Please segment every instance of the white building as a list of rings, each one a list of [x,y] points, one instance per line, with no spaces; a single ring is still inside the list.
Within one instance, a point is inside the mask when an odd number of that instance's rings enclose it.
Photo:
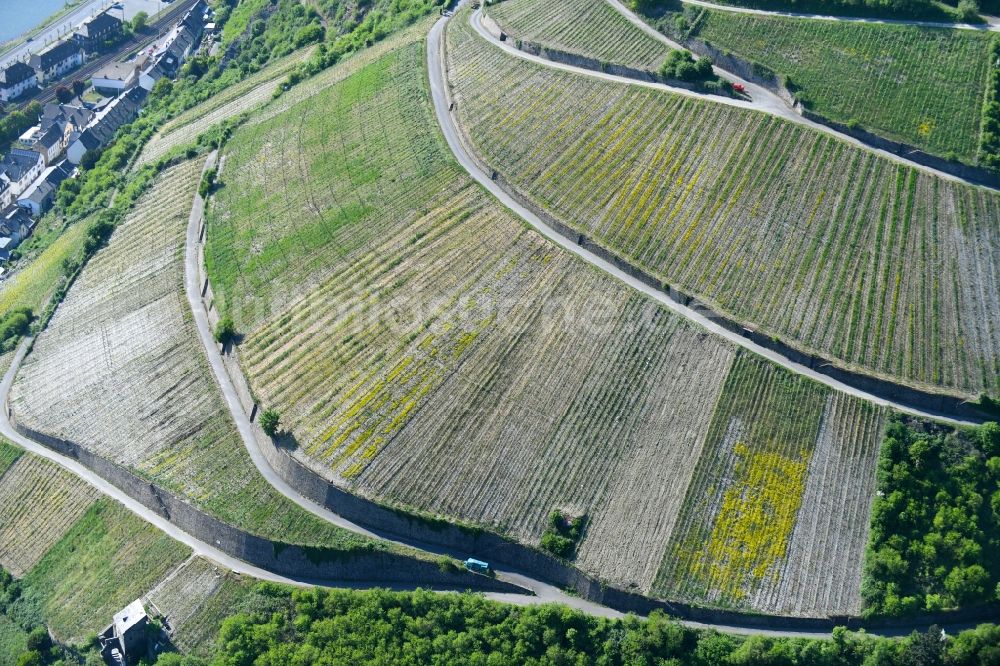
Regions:
[[[84,60],[84,52],[80,46],[71,41],[62,41],[42,51],[31,56],[29,63],[34,69],[40,83],[47,83],[60,78],[65,74],[83,64]]]
[[[138,69],[136,63],[113,62],[96,71],[92,77],[92,86],[101,93],[119,94],[136,84],[138,77]]]
[[[6,102],[18,97],[37,86],[37,75],[33,68],[22,62],[16,62],[0,71],[0,101]]]

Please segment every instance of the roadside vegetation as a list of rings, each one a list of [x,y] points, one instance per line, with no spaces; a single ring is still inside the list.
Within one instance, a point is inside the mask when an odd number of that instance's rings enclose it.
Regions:
[[[993,39],[990,49],[987,86],[981,118],[982,128],[979,147],[979,162],[989,168],[1000,171],[1000,39]]]
[[[632,616],[621,619],[596,618],[556,605],[520,607],[496,603],[475,595],[339,590],[296,590],[260,583],[255,590],[261,610],[233,614],[223,621],[210,659],[185,661],[175,655],[161,656],[156,666],[236,666],[253,663],[323,663],[323,659],[352,664],[414,664],[439,663],[508,665],[535,664],[684,664],[695,666],[782,664],[788,666],[835,666],[939,664],[943,666],[970,666],[990,663],[1000,644],[1000,628],[988,623],[943,641],[937,626],[902,639],[882,639],[837,628],[830,640],[736,636],[684,628],[656,610],[645,621]]]
[[[477,152],[518,191],[548,213],[657,278],[712,305],[750,327],[858,369],[904,382],[946,389],[965,396],[1000,392],[1000,329],[982,326],[1000,310],[1000,271],[994,270],[1000,230],[992,221],[1000,214],[1000,197],[988,190],[961,185],[894,163],[829,136],[761,113],[563,72],[511,57],[483,42],[464,21],[454,21],[448,29],[449,70],[461,123]]]
[[[872,513],[871,542],[866,559],[863,593],[868,613],[882,615],[904,615],[1000,601],[1000,563],[995,554],[1000,551],[1000,429],[995,422],[975,428],[954,429],[897,417],[890,423],[883,442],[878,471],[878,491]]]

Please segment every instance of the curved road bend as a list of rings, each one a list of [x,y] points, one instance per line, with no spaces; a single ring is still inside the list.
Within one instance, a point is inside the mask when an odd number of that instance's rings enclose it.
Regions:
[[[741,83],[751,97],[750,101],[718,95],[710,95],[651,81],[645,81],[592,70],[554,61],[522,51],[505,42],[501,42],[486,29],[482,22],[482,10],[476,10],[470,20],[476,32],[490,43],[511,55],[553,69],[621,84],[640,86],[735,107],[764,112],[833,136],[852,145],[892,161],[936,176],[947,180],[985,189],[994,189],[910,160],[903,156],[872,146],[823,124],[809,119],[799,114],[777,95],[763,87],[718,67],[713,67],[713,71],[720,77],[732,83]],[[686,49],[643,21],[618,0],[605,0],[615,9],[646,34],[673,49]]]
[[[201,297],[202,276],[199,255],[200,231],[204,216],[204,200],[196,192],[189,220],[185,248],[185,290],[194,318],[198,334],[214,376],[245,447],[258,471],[280,494],[308,512],[330,523],[355,533],[393,543],[401,546],[464,559],[468,554],[457,555],[433,544],[401,540],[395,535],[370,530],[359,525],[301,495],[277,473],[261,450],[256,431],[240,402],[236,388],[225,367],[219,347],[214,338],[204,301]],[[516,599],[522,604],[558,602],[589,614],[604,617],[618,617],[623,614],[610,608],[566,593],[559,588],[535,579],[519,571],[496,567],[497,578],[530,591],[535,596],[497,593],[487,593],[486,597],[509,601]],[[206,160],[205,170],[214,166],[218,151],[213,151]],[[790,633],[787,635],[826,636],[829,632],[817,631],[816,633]],[[734,632],[751,632],[756,630],[733,628]],[[0,391],[0,400],[7,395]]]
[[[449,17],[445,17],[432,28],[428,38],[428,63],[431,92],[438,121],[446,140],[456,159],[467,172],[506,206],[527,221],[544,236],[589,263],[646,295],[669,309],[728,341],[763,357],[797,374],[805,376],[834,389],[905,413],[955,424],[972,425],[979,421],[953,418],[882,398],[844,383],[791,360],[718,325],[699,313],[669,298],[666,294],[627,274],[553,229],[534,213],[516,201],[484,172],[468,153],[456,125],[456,121],[449,109],[449,100],[445,93],[445,75],[441,39],[443,26]],[[561,64],[533,56],[508,46],[490,37],[481,24],[478,10],[472,17],[476,30],[498,48],[544,66],[614,81],[627,81],[632,84],[645,85],[645,83]],[[744,106],[746,103],[729,100],[734,105]],[[677,90],[682,94],[697,95],[685,90]],[[666,87],[650,83],[649,87]]]

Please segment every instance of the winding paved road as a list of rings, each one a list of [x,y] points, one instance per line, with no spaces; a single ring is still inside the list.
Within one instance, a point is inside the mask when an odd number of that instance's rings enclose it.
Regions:
[[[992,189],[961,177],[911,160],[901,155],[875,147],[823,124],[800,115],[776,94],[761,86],[718,67],[713,67],[713,71],[720,77],[732,83],[739,83],[743,85],[751,99],[747,100],[696,92],[663,83],[636,79],[588,69],[554,61],[522,51],[506,42],[501,42],[482,23],[482,10],[476,10],[470,20],[475,31],[491,44],[508,54],[549,68],[620,84],[650,88],[684,96],[698,98],[716,103],[767,113],[829,135],[898,164],[902,164],[947,180],[981,188]],[[645,33],[673,49],[685,49],[644,22],[618,0],[605,0],[614,8]]]
[[[789,359],[717,324],[696,311],[673,300],[665,293],[633,277],[556,231],[534,213],[519,203],[485,173],[467,151],[457,127],[457,121],[449,110],[450,101],[445,92],[445,71],[441,53],[441,35],[448,16],[434,25],[428,39],[428,62],[430,85],[436,115],[449,147],[460,165],[477,181],[506,206],[524,219],[543,235],[563,248],[656,301],[667,308],[730,342],[767,359],[797,374],[808,377],[835,390],[913,415],[960,425],[973,425],[979,422],[971,419],[958,419],[885,399],[849,385]],[[509,53],[547,67],[613,81],[658,88],[667,88],[659,84],[641,82],[612,75],[578,68],[531,55],[502,43],[492,37],[481,24],[479,10],[471,18],[475,29],[493,45]],[[730,105],[743,106],[748,103],[735,100],[726,100]],[[699,95],[682,89],[675,89],[680,94]]]
[[[458,161],[472,177],[549,239],[681,315],[724,337],[785,367],[837,389],[908,412],[932,418],[937,415],[910,409],[852,389],[802,366],[795,364],[716,325],[657,291],[632,278],[555,232],[530,211],[522,207],[482,172],[463,147],[449,111],[444,85],[445,78],[441,53],[441,35],[449,18],[445,17],[434,25],[428,37],[428,62],[431,92],[437,118],[450,148]],[[280,478],[261,451],[254,427],[243,410],[212,334],[200,289],[199,236],[203,220],[204,202],[196,193],[189,220],[185,250],[185,289],[206,356],[242,439],[257,469],[282,495],[316,516],[350,531],[412,547],[439,552],[425,545],[398,541],[370,531],[303,497]],[[0,433],[28,451],[60,465],[171,537],[189,546],[194,552],[236,572],[260,579],[295,585],[330,585],[327,581],[296,580],[247,564],[190,535],[138,502],[79,463],[19,434],[10,424],[7,404],[10,387],[31,342],[27,339],[22,342],[0,385]],[[622,614],[607,607],[581,599],[518,572],[501,570],[497,577],[532,591],[535,596],[492,593],[484,595],[495,600],[519,604],[558,602],[595,616],[618,617]],[[827,630],[779,631],[727,624],[712,625],[684,620],[684,625],[694,628],[710,628],[729,633],[818,638],[829,637]],[[881,635],[902,635],[921,625],[886,631]],[[214,151],[206,161],[205,169],[216,163]],[[957,624],[952,627],[957,630],[967,625]]]

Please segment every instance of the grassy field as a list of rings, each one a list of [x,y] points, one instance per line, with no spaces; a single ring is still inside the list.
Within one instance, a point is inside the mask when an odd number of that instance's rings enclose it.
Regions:
[[[514,39],[522,39],[607,62],[657,71],[670,49],[661,42],[645,34],[603,0],[507,0],[488,8],[489,15]]]
[[[1000,198],[990,191],[959,185],[892,163],[823,134],[768,116],[717,104],[556,71],[513,58],[487,45],[461,20],[448,28],[449,73],[462,122],[478,152],[519,190],[551,214],[641,268],[701,298],[749,325],[873,374],[971,395],[984,391],[1000,393],[1000,327],[988,325],[1000,310],[1000,228],[991,222],[1000,214]]]
[[[176,148],[193,143],[197,137],[218,124],[246,113],[251,113],[250,122],[261,122],[340,80],[400,45],[422,40],[434,19],[427,17],[406,28],[389,36],[370,47],[350,55],[337,65],[299,83],[273,102],[273,94],[297,64],[306,60],[312,52],[311,47],[298,51],[270,65],[242,82],[236,84],[185,112],[165,125],[144,148],[137,163],[141,164],[152,162]]]
[[[731,346],[694,327],[553,246],[492,202],[456,168],[434,127],[419,44],[406,45],[276,116],[241,126],[227,146],[219,193],[211,206],[208,237],[212,284],[245,336],[239,348],[241,361],[261,405],[279,410],[296,456],[314,471],[361,494],[409,508],[483,525],[536,545],[553,510],[588,519],[575,562],[585,570],[641,592],[650,592],[705,445],[736,352]],[[854,405],[836,407],[818,462],[799,469],[800,496],[787,527],[824,535],[819,544],[864,542],[864,523],[827,523],[823,507],[851,492],[875,468],[873,455],[848,465],[839,460],[855,434],[871,428]],[[839,545],[837,566],[854,574],[855,591],[816,600],[791,578],[809,575],[826,562],[803,535],[780,561],[790,575],[780,603],[801,614],[820,614],[855,606],[861,550]],[[764,428],[796,408],[796,394],[782,394],[745,418]],[[716,465],[703,473],[719,482],[732,470]]]
[[[979,140],[982,101],[985,93],[991,33],[968,30],[941,29],[896,25],[876,25],[747,15],[721,11],[706,11],[697,25],[696,36],[752,62],[763,64],[791,81],[812,110],[839,122],[854,122],[876,134],[904,142],[941,155],[951,154],[969,163],[974,163]]]
[[[5,613],[0,615],[0,662],[12,664],[3,658],[5,651],[20,649],[24,638],[19,622],[31,625],[45,622],[58,640],[78,642],[108,624],[114,612],[149,590],[162,577],[187,557],[190,551],[99,493],[85,482],[52,463],[0,441],[0,457],[6,462],[15,459],[0,477],[0,565],[21,579],[22,596],[6,601]]]
[[[281,84],[286,76],[313,53],[312,47],[302,49],[271,64],[265,68],[182,113],[165,124],[145,145],[137,161],[139,165],[153,162],[177,147],[193,143],[199,134],[218,123],[264,104],[272,98],[274,92]]]
[[[21,576],[32,569],[42,557],[78,520],[99,495],[93,488],[65,471],[38,457],[24,454],[0,479],[0,565],[15,576]]]
[[[37,430],[60,434],[186,498],[226,522],[264,536],[312,545],[351,546],[359,539],[314,517],[283,498],[257,473],[230,420],[201,350],[183,291],[183,245],[191,203],[199,182],[202,160],[198,158],[165,171],[134,208],[108,244],[88,264],[22,366],[12,393],[12,405],[18,419]]]
[[[86,222],[80,222],[71,226],[24,268],[5,281],[0,289],[0,312],[6,312],[17,307],[29,307],[37,311],[49,298],[63,278],[63,260],[79,254],[86,236]]]

